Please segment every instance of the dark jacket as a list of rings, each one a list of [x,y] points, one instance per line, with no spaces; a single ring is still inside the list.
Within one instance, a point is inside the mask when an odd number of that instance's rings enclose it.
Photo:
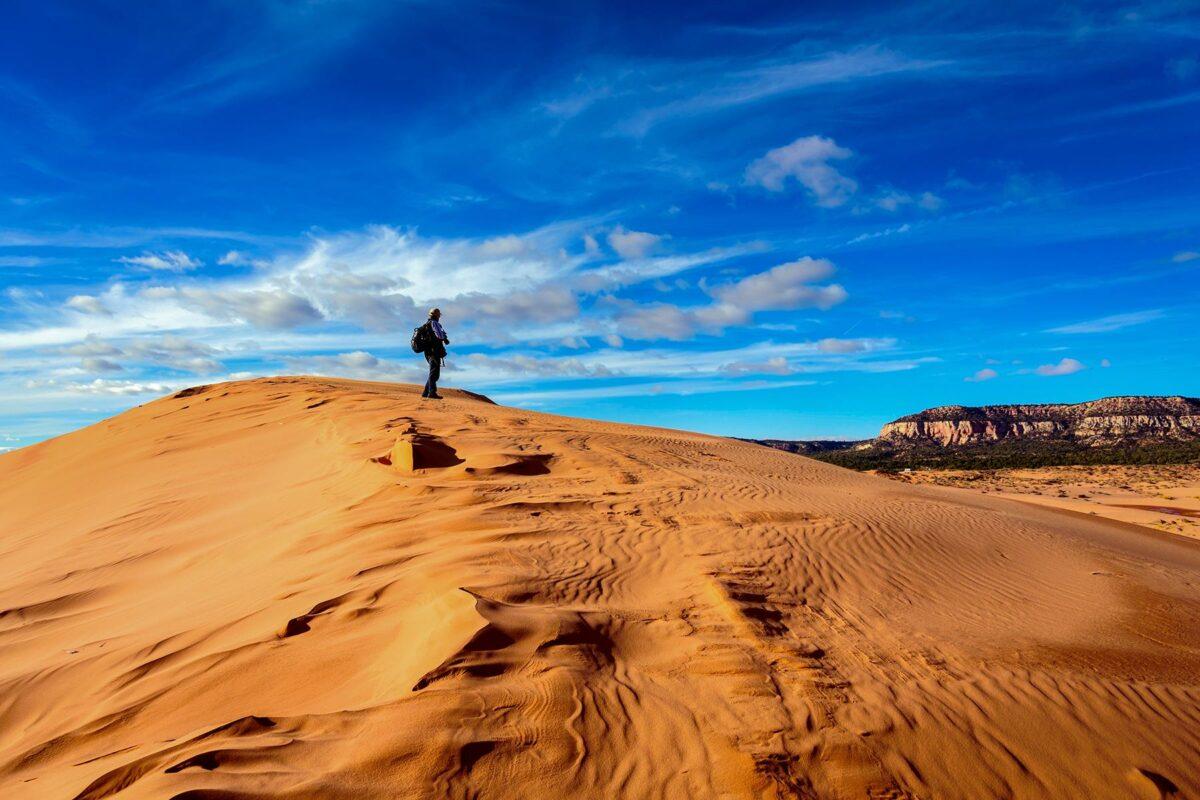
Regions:
[[[446,345],[448,341],[448,336],[445,341],[438,339],[432,325],[432,320],[425,322],[425,326],[428,330],[428,338],[430,342],[430,347],[426,352],[427,356],[440,359],[444,359],[447,354]]]

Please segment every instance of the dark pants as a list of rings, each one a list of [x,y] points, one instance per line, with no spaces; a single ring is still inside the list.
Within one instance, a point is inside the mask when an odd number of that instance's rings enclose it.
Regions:
[[[425,356],[429,365],[428,378],[422,396],[427,397],[437,394],[437,382],[440,377],[441,358],[428,352]]]

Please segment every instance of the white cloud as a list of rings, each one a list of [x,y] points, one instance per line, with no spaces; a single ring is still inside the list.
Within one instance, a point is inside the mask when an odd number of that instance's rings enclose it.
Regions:
[[[283,359],[289,371],[295,373],[347,377],[368,380],[411,382],[423,382],[426,375],[425,366],[415,360],[408,362],[400,362],[379,358],[366,351],[355,351],[332,355],[287,356]]]
[[[364,351],[355,351],[337,356],[338,363],[348,368],[355,369],[369,369],[377,367],[381,361],[376,356]]]
[[[1108,368],[1112,366],[1109,359],[1106,358],[1101,360],[1100,365],[1103,368]]]
[[[296,364],[319,365],[358,372],[377,369],[383,362],[379,358],[368,352],[362,351],[354,351],[333,356],[315,356],[299,358],[287,358],[288,364]]]
[[[261,263],[250,258],[245,252],[237,250],[229,250],[218,259],[218,264],[224,266],[241,266],[256,265]]]
[[[1076,359],[1063,357],[1057,364],[1047,364],[1036,367],[1035,373],[1041,376],[1060,376],[1073,374],[1086,368],[1085,365]]]
[[[695,253],[651,257],[632,263],[619,263],[602,266],[576,273],[572,283],[579,290],[589,293],[615,289],[625,286],[634,285],[678,274],[685,271],[726,261],[767,250],[769,246],[761,242],[751,242],[727,247],[716,247]]]
[[[91,373],[110,372],[118,372],[124,370],[121,365],[108,359],[100,357],[86,357],[81,360],[81,365],[84,370]]]
[[[901,225],[887,228],[877,231],[860,234],[848,240],[847,244],[857,244],[866,241],[907,233],[911,231],[913,226],[908,223],[903,223]]]
[[[549,323],[576,318],[579,312],[578,304],[574,293],[565,287],[552,285],[543,285],[533,290],[512,292],[500,295],[472,294],[461,295],[453,300],[453,310],[459,319],[477,324]]]
[[[135,395],[163,395],[177,390],[182,387],[179,383],[149,382],[126,380],[115,380],[98,378],[88,382],[79,383],[50,380],[31,380],[26,382],[26,389],[45,389],[58,390],[76,394],[130,396]]]
[[[794,372],[787,359],[781,356],[777,356],[761,362],[736,361],[722,366],[721,371],[726,374],[733,375],[760,374],[788,375]]]
[[[214,329],[225,324],[181,304],[177,291],[173,287],[153,286],[131,294],[122,283],[111,284],[100,296],[85,295],[79,300],[60,307],[54,304],[32,305],[25,309],[24,319],[14,320],[11,327],[0,327],[0,352],[31,348],[66,345],[81,342],[94,335],[110,339],[153,332]]]
[[[816,135],[798,138],[790,144],[771,150],[748,166],[745,171],[745,183],[761,186],[771,192],[783,192],[790,177],[806,188],[818,206],[830,208],[844,205],[859,187],[855,180],[841,173],[828,162],[849,159],[853,154],[851,150],[840,146],[832,139]]]
[[[285,329],[315,323],[323,319],[323,315],[307,299],[280,289],[257,290],[230,288],[205,289],[196,287],[187,287],[172,291],[184,304],[195,308],[216,319],[242,321],[255,326],[271,329]]]
[[[157,338],[142,338],[131,341],[124,348],[124,353],[128,358],[197,374],[215,374],[223,369],[223,365],[213,358],[217,351],[209,345],[172,335],[165,335]]]
[[[617,314],[617,323],[622,334],[627,338],[642,339],[667,339],[679,341],[691,338],[699,325],[692,310],[687,310],[671,304],[637,304],[630,300],[617,303],[622,310]]]
[[[518,236],[505,236],[482,240],[462,239],[423,239],[414,231],[379,225],[338,234],[314,236],[307,251],[297,257],[277,259],[267,273],[295,293],[317,296],[326,292],[334,276],[366,276],[386,280],[419,306],[451,300],[458,294],[500,295],[563,279],[573,273],[584,257],[567,254],[565,244],[579,236],[583,221],[555,224]]]
[[[109,343],[103,341],[94,335],[89,335],[81,342],[61,348],[61,352],[70,355],[85,357],[92,356],[118,356],[124,354],[121,349]]]
[[[1062,334],[1087,334],[1111,332],[1119,329],[1152,321],[1161,318],[1165,313],[1159,309],[1112,315],[1093,320],[1073,324],[1050,329],[1046,332]]]
[[[870,346],[870,340],[856,339],[826,338],[818,341],[817,345],[820,352],[834,354],[848,354],[866,352]]]
[[[665,347],[634,350],[606,350],[580,355],[578,359],[588,364],[601,364],[620,375],[642,377],[665,376],[677,377],[719,374],[726,365],[739,362],[762,364],[782,356],[795,372],[824,372],[843,371],[888,372],[912,369],[938,359],[876,359],[877,354],[893,350],[897,343],[895,339],[863,338],[860,352],[847,355],[823,353],[817,341],[795,342],[762,342],[742,347],[715,349],[680,349]]]
[[[135,338],[120,346],[103,340],[91,334],[81,342],[58,348],[56,352],[66,355],[81,357],[81,367],[88,372],[113,372],[122,370],[123,366],[110,358],[117,357],[138,363],[165,367],[200,374],[215,374],[224,367],[212,357],[217,351],[209,345],[168,334],[155,338]]]
[[[895,190],[889,190],[876,197],[874,201],[875,205],[887,211],[892,212],[899,210],[901,207],[913,203],[912,197],[908,193]]]
[[[530,243],[518,236],[510,234],[485,240],[476,246],[476,251],[480,257],[490,260],[513,258],[527,255],[532,252]]]
[[[146,268],[152,270],[176,272],[186,272],[200,267],[202,262],[189,256],[185,252],[177,250],[156,253],[147,251],[138,256],[130,257],[122,257],[115,259],[119,263]]]
[[[757,391],[814,385],[816,381],[809,380],[769,381],[761,380],[732,381],[727,378],[719,380],[675,380],[659,382],[646,382],[597,387],[544,390],[517,390],[493,392],[489,396],[501,402],[517,405],[536,405],[549,401],[572,401],[652,395],[679,395],[716,394],[747,391]]]
[[[964,378],[964,381],[969,382],[983,382],[997,378],[999,374],[996,370],[989,368],[984,368],[977,371],[972,375]]]
[[[934,193],[926,191],[915,197],[910,193],[895,189],[886,189],[874,198],[874,204],[878,207],[890,212],[894,212],[908,206],[914,206],[924,211],[935,212],[944,207],[945,201]]]
[[[746,309],[726,303],[715,303],[708,306],[704,306],[692,309],[691,313],[697,324],[703,329],[718,332],[726,328],[747,324],[750,320],[751,312]]]
[[[36,267],[48,264],[56,263],[59,259],[31,256],[0,256],[0,267]]]
[[[608,234],[607,240],[610,246],[622,259],[631,260],[644,258],[659,244],[663,237],[646,232],[626,230],[623,226],[619,225]]]
[[[604,365],[599,363],[589,364],[575,358],[554,358],[524,354],[514,354],[502,356],[494,356],[481,353],[475,353],[462,357],[467,369],[474,368],[520,376],[567,377],[608,377],[615,374]]]
[[[76,295],[69,298],[65,304],[68,308],[85,314],[94,315],[108,315],[112,312],[96,297],[91,295]]]
[[[713,287],[708,292],[715,298],[724,303],[748,311],[813,307],[826,309],[845,301],[848,295],[841,285],[834,284],[821,286],[811,285],[815,282],[830,277],[835,269],[829,260],[805,257],[796,261],[785,263],[730,284]]]
[[[932,212],[937,211],[945,206],[945,200],[931,192],[925,191],[917,199],[917,204],[921,209]]]
[[[1173,263],[1185,263],[1200,259],[1200,252],[1194,251],[1183,251],[1176,253],[1172,258]]]
[[[716,334],[727,328],[749,324],[755,312],[769,310],[788,310],[805,307],[827,309],[844,301],[848,295],[839,284],[814,285],[813,282],[831,276],[835,269],[829,261],[804,257],[730,283],[723,284],[705,289],[715,302],[706,306],[682,307],[667,303],[638,304],[632,301],[608,298],[606,304],[617,309],[616,321],[622,334],[634,339],[653,339],[684,340],[690,338],[698,331]]]

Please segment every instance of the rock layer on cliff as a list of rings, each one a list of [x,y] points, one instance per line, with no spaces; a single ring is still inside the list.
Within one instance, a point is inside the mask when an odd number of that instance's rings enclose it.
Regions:
[[[894,441],[904,440],[934,442],[944,446],[1027,438],[1061,439],[1097,446],[1150,438],[1188,440],[1200,438],[1200,399],[1179,396],[1163,397],[1127,396],[1073,404],[1003,405],[976,407],[943,406],[900,418],[883,426],[879,438]]]
[[[1123,396],[1073,404],[1029,404],[974,407],[954,405],[933,408],[886,423],[877,439],[854,442],[755,440],[761,444],[856,469],[945,468],[974,468],[1031,467],[1072,465],[1200,463],[1200,399],[1178,396]]]

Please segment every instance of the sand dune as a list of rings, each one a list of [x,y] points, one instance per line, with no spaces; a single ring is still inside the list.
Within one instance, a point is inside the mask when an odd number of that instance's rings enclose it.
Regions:
[[[986,470],[921,470],[887,474],[894,480],[959,488],[1131,523],[1200,540],[1200,464],[1175,464],[1170,465],[1133,465],[1071,466]]]
[[[0,459],[0,798],[239,800],[247,798],[885,798],[1200,797],[1200,548],[1194,540],[940,487],[906,486],[738,441],[532,413],[450,391],[442,403],[422,402],[413,387],[296,377],[217,385],[147,404],[111,420]],[[400,433],[415,441],[416,472],[388,462]]]

